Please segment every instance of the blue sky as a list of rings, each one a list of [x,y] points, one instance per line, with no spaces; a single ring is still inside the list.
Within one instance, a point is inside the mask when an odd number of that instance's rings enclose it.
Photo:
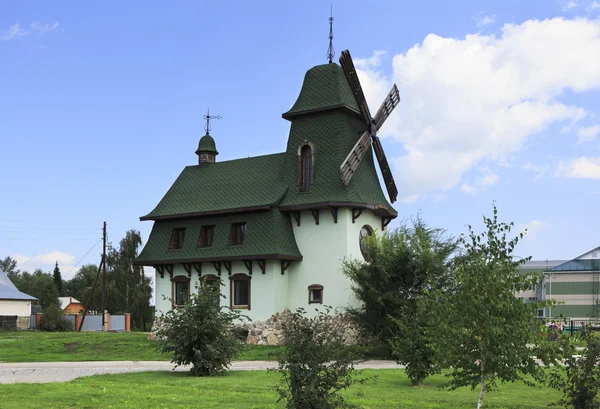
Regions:
[[[50,270],[57,259],[65,275],[101,237],[102,221],[108,221],[109,240],[116,244],[127,229],[139,229],[146,239],[152,224],[138,219],[154,207],[184,167],[196,163],[195,146],[204,132],[202,116],[208,108],[224,117],[212,126],[221,160],[284,151],[290,124],[280,117],[295,101],[307,69],[326,62],[329,2],[199,2],[193,1],[155,2],[4,2],[0,3],[0,188],[3,194],[0,218],[0,256],[17,256],[21,268]],[[468,223],[481,227],[481,214],[490,214],[493,200],[497,201],[501,217],[533,232],[518,248],[519,255],[565,260],[598,246],[600,187],[600,20],[599,1],[539,1],[444,2],[374,2],[333,0],[335,50],[351,49],[373,112],[393,82],[397,83],[403,100],[382,130],[383,145],[394,171],[401,199],[395,206],[402,218],[420,214],[429,224],[459,235]],[[99,244],[82,262],[98,262]]]

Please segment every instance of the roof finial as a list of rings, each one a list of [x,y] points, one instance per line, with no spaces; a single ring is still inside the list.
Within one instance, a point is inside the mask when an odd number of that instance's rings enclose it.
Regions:
[[[210,124],[210,120],[213,119],[219,119],[223,118],[219,115],[210,115],[210,112],[208,108],[207,113],[207,114],[203,116],[206,120],[205,130],[207,135],[208,135],[211,129]]]
[[[332,28],[333,22],[332,7],[331,5],[331,9],[329,21],[330,28],[329,35],[329,46],[327,56],[330,64],[331,62],[332,64],[335,53],[333,46],[333,33]]]

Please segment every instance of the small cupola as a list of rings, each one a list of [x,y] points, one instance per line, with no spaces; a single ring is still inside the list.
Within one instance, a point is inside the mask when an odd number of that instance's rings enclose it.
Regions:
[[[198,155],[198,163],[212,163],[216,162],[216,156],[218,153],[216,146],[215,140],[207,133],[200,139],[199,143],[198,148],[195,153]]]
[[[216,146],[215,140],[211,137],[209,133],[211,129],[210,124],[210,119],[221,119],[221,116],[217,115],[210,115],[210,111],[208,110],[207,114],[203,116],[206,121],[205,129],[206,133],[200,140],[199,143],[198,148],[195,153],[198,155],[198,164],[205,163],[212,163],[216,162],[216,156],[218,153]]]

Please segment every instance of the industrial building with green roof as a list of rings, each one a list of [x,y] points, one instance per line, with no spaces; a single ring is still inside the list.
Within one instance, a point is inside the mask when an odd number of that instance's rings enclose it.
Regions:
[[[196,286],[221,284],[222,302],[241,309],[254,320],[262,320],[283,309],[308,308],[324,304],[342,308],[354,302],[349,282],[340,269],[345,259],[362,257],[366,236],[384,230],[397,213],[386,198],[379,180],[372,151],[368,149],[356,164],[349,184],[340,179],[340,167],[355,147],[359,139],[371,126],[365,122],[356,97],[342,68],[335,62],[314,67],[307,72],[297,101],[282,116],[291,123],[286,151],[269,155],[217,162],[217,144],[207,129],[197,148],[198,164],[186,167],[156,207],[140,219],[154,222],[150,236],[136,263],[154,267],[156,272],[156,312],[165,312],[186,302]]]

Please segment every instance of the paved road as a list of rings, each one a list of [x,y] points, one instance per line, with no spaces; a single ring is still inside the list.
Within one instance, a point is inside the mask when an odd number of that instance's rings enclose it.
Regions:
[[[161,361],[106,361],[102,362],[61,362],[39,363],[0,363],[0,384],[21,383],[33,383],[66,382],[79,377],[103,374],[112,374],[147,371],[170,371],[175,368],[172,363]],[[231,366],[230,370],[264,370],[275,367],[275,363],[271,361],[234,361]],[[394,361],[366,361],[355,366],[359,369],[386,369],[401,368]],[[189,365],[174,369],[177,371],[189,371]]]

